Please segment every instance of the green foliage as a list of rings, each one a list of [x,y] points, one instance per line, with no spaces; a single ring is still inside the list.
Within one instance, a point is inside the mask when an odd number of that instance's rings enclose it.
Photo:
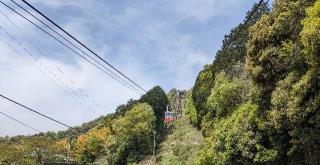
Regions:
[[[185,105],[185,114],[188,115],[191,122],[193,125],[194,123],[195,127],[198,122],[196,109],[192,98],[192,89],[188,91],[187,90]]]
[[[126,104],[118,106],[115,113],[100,117],[90,122],[85,123],[81,126],[65,131],[41,133],[30,136],[20,136],[0,138],[0,152],[0,158],[1,164],[40,164],[44,162],[65,162],[67,159],[67,141],[71,143],[71,156],[73,160],[82,163],[107,162],[113,164],[125,164],[135,162],[140,160],[152,153],[153,139],[153,130],[157,131],[159,141],[164,134],[164,127],[163,118],[166,107],[169,103],[165,93],[158,85],[137,100],[129,100]]]
[[[35,164],[41,164],[45,161],[60,161],[64,160],[65,156],[63,153],[66,152],[66,146],[62,146],[54,141],[45,137],[36,137],[28,138],[24,137],[26,138],[20,138],[19,141],[15,142],[16,143],[8,142],[0,143],[0,164],[24,164],[28,165]]]
[[[320,18],[319,14],[320,10],[320,2],[318,1],[316,2],[315,2],[314,6],[307,9],[307,16],[302,22],[303,27],[304,27],[301,33],[301,39],[305,49],[304,51],[304,55],[306,58],[309,64],[313,67],[318,67],[320,62],[319,51],[320,37],[319,39],[320,34],[319,29],[320,31]]]
[[[320,61],[320,1],[310,0],[276,0],[272,12],[268,15],[262,16],[250,29],[249,34],[240,37],[245,44],[239,44],[237,51],[232,51],[233,48],[222,48],[212,66],[212,85],[211,94],[204,99],[208,103],[205,116],[202,122],[202,130],[206,138],[206,144],[199,154],[198,164],[320,164],[320,145],[320,111],[320,69],[319,65]],[[246,72],[242,72],[242,67],[236,68],[237,64],[241,64],[241,57],[245,57]],[[206,92],[192,96],[197,97]],[[247,45],[244,49],[241,45]]]
[[[212,132],[210,137],[206,138],[204,147],[198,156],[197,163],[198,164],[253,164],[256,162],[273,160],[277,156],[276,151],[267,149],[263,147],[259,144],[259,136],[255,133],[259,123],[257,111],[258,107],[257,105],[247,104],[242,104],[238,109],[234,111],[230,117],[219,119],[214,122]]]
[[[214,82],[213,77],[211,70],[212,65],[206,65],[203,70],[199,73],[197,78],[193,89],[192,92],[193,101],[196,108],[197,114],[197,121],[196,125],[199,127],[200,127],[203,116],[205,116],[206,115],[208,110],[207,109],[206,104],[207,106],[207,99],[210,94],[213,83]]]
[[[256,88],[250,79],[246,76],[244,71],[237,76],[232,78],[226,75],[223,71],[217,75],[215,79],[214,87],[212,89],[211,94],[208,98],[207,102],[208,112],[204,118],[202,122],[202,132],[204,136],[208,136],[213,128],[212,127],[216,119],[224,118],[230,116],[238,107],[240,105],[247,102],[252,103],[256,102],[255,98],[258,94],[259,96],[259,92]]]
[[[259,103],[262,110],[267,111],[267,117],[264,122],[267,127],[264,133],[269,139],[264,143],[270,145],[279,153],[279,162],[288,162],[291,164],[318,164],[320,161],[316,155],[319,155],[318,144],[320,139],[315,137],[319,137],[318,124],[317,119],[318,115],[316,112],[319,107],[318,96],[319,98],[319,51],[318,53],[319,39],[318,35],[319,23],[317,19],[319,16],[319,3],[315,3],[313,7],[307,9],[307,17],[304,10],[315,2],[313,1],[276,1],[275,6],[276,10],[272,13],[273,15],[269,20],[268,17],[263,18],[251,29],[250,40],[248,47],[247,69],[252,76],[254,81],[264,90],[264,94],[260,96],[265,101]]]
[[[318,164],[320,160],[318,156],[320,153],[319,146],[320,138],[320,133],[319,128],[320,124],[319,119],[320,115],[318,111],[320,107],[319,97],[320,99],[320,92],[319,78],[320,80],[319,69],[316,73],[312,68],[305,75],[301,77],[296,74],[292,73],[284,80],[279,82],[276,89],[272,92],[272,108],[268,114],[268,123],[274,132],[270,138],[276,149],[281,153],[283,158],[287,159],[292,164]]]
[[[166,95],[162,89],[158,86],[156,86],[145,94],[138,100],[129,100],[126,104],[118,106],[115,114],[107,116],[99,126],[95,127],[99,130],[107,129],[108,131],[102,134],[107,137],[99,137],[100,133],[94,133],[94,129],[90,130],[86,135],[81,135],[78,139],[76,146],[78,146],[76,154],[80,162],[87,163],[91,163],[97,161],[106,161],[110,164],[124,164],[136,162],[151,154],[152,153],[153,139],[153,130],[156,130],[158,135],[158,141],[162,135],[163,137],[164,127],[163,118],[166,107],[169,103]]]
[[[233,109],[241,103],[241,84],[239,84],[239,82],[232,81],[224,72],[222,72],[216,76],[215,80],[215,84],[213,88],[212,89],[211,94],[208,98],[208,99],[207,103],[210,110],[209,111],[209,115],[214,117],[215,116],[219,118],[225,117],[231,113],[232,113]]]
[[[175,98],[178,91],[178,90],[174,88],[172,89],[168,92],[167,97],[171,106],[170,107],[172,111],[176,111],[175,106],[172,105],[175,105]]]
[[[301,45],[299,33],[302,28],[301,21],[305,16],[305,8],[313,3],[313,0],[292,1],[288,0],[275,1],[274,10],[271,16],[263,16],[250,30],[249,38],[247,46],[246,68],[254,80],[263,90],[262,97],[264,98],[260,104],[263,109],[270,109],[271,93],[274,89],[278,81],[283,79],[294,70],[301,72],[305,72],[306,68],[305,60],[301,54]]]
[[[212,68],[212,73],[214,76],[222,71],[223,71],[228,75],[232,76],[237,74],[234,69],[234,66],[238,64],[239,63],[244,63],[246,54],[246,45],[248,40],[249,28],[257,22],[261,17],[269,12],[268,4],[264,2],[263,2],[261,6],[257,8],[257,9],[249,20],[249,17],[253,11],[256,7],[257,4],[254,4],[254,5],[250,11],[248,11],[247,15],[244,21],[247,24],[241,23],[236,27],[232,29],[230,33],[224,37],[222,48],[216,53],[215,60],[213,61]]]
[[[48,136],[54,137],[51,139],[57,140],[66,139],[64,138],[72,137],[76,138],[78,136],[89,131],[89,130],[93,128],[102,122],[105,118],[109,118],[112,116],[108,115],[106,116],[102,116],[87,123],[84,123],[80,126],[75,127],[66,131],[59,131],[56,133],[52,132],[42,133],[39,134],[39,136],[49,137]]]
[[[238,65],[244,63],[247,49],[246,46],[248,40],[249,28],[253,25],[265,14],[269,13],[269,9],[267,3],[263,3],[256,11],[253,15],[249,21],[249,16],[253,11],[257,4],[254,5],[252,9],[248,11],[247,16],[244,21],[248,24],[240,24],[230,32],[230,34],[226,35],[223,41],[223,45],[221,49],[217,53],[213,62],[212,65],[206,65],[204,69],[199,73],[193,89],[193,94],[192,94],[194,102],[197,112],[197,117],[198,121],[197,125],[200,126],[203,118],[209,111],[207,105],[207,99],[210,95],[211,89],[213,88],[216,75],[223,71],[230,77],[238,76],[243,70],[242,66],[240,67]]]
[[[84,150],[80,157],[80,162],[83,163],[91,163],[95,162],[95,160],[99,157],[99,153],[103,150],[103,146],[100,144],[104,144],[100,140],[94,137],[90,137],[92,138],[89,138],[88,143],[86,145],[86,150]]]
[[[142,159],[147,155],[152,153],[153,131],[155,126],[156,118],[154,114],[153,108],[149,105],[145,103],[141,103],[136,105],[130,110],[126,112],[124,116],[114,121],[113,126],[114,133],[108,140],[107,146],[109,161],[113,164],[123,164],[130,163],[138,161]]]
[[[156,86],[140,98],[139,102],[143,102],[148,104],[153,108],[156,119],[155,128],[159,137],[158,141],[164,134],[164,128],[165,130],[164,123],[164,114],[166,110],[166,106],[169,105],[169,102],[166,94],[163,89],[159,86]]]
[[[74,156],[79,162],[84,163],[93,163],[99,156],[103,154],[104,150],[104,147],[107,140],[108,136],[110,136],[110,131],[108,127],[104,127],[100,128],[96,127],[86,133],[79,136],[76,141],[74,151],[73,149]]]
[[[115,116],[122,116],[135,105],[135,104],[139,101],[131,99],[125,104],[123,104],[117,107],[116,110]]]
[[[0,143],[0,151],[1,149],[0,156],[0,164],[20,164],[24,163],[26,164],[30,164],[32,163],[27,161],[29,160],[24,159],[20,159],[23,158],[25,155],[25,150],[21,145],[13,144],[4,143]]]

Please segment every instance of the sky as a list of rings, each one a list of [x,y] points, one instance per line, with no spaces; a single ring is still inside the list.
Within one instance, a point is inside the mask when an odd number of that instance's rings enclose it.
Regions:
[[[182,89],[190,89],[193,85],[197,75],[205,64],[212,63],[216,52],[220,48],[224,35],[243,20],[247,12],[257,0],[100,0],[29,0],[29,2],[113,65],[147,90],[159,84],[167,93],[171,88]],[[14,13],[0,3],[0,93],[60,121],[72,126],[77,126],[103,115],[114,112],[117,106],[125,103],[132,98],[137,100],[140,96],[97,69]],[[5,100],[0,97],[0,111],[9,115],[41,131],[52,131],[65,130],[66,128],[23,109]],[[36,133],[32,130],[23,126],[0,114],[0,136],[14,136],[19,134],[28,135]],[[23,12],[9,0],[3,1],[18,11]],[[17,0],[16,1],[31,11],[26,5]],[[25,13],[22,14],[34,21],[36,21]]]

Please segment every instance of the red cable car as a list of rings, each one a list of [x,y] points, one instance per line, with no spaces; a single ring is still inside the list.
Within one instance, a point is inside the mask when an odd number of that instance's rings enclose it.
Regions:
[[[167,122],[170,122],[175,120],[176,118],[176,116],[174,112],[170,112],[169,110],[169,106],[168,104],[167,109],[165,113],[165,119],[163,119]]]
[[[167,111],[165,113],[165,121],[170,122],[175,120],[175,116],[173,112]]]

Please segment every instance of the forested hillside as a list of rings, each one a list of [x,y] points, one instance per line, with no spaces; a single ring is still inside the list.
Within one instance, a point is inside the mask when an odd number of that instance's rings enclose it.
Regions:
[[[66,131],[42,133],[31,136],[23,136],[0,138],[0,164],[22,164],[26,165],[41,164],[44,162],[63,162],[70,161],[80,163],[117,164],[124,164],[136,162],[141,160],[147,156],[152,154],[153,144],[153,131],[157,131],[157,142],[161,141],[164,135],[164,124],[163,119],[166,106],[169,102],[165,93],[158,85],[145,94],[138,100],[129,100],[127,104],[118,106],[115,113],[109,114],[105,117],[101,117],[91,122],[78,127],[73,128]],[[68,144],[70,141],[71,147],[70,152],[68,152]],[[68,160],[68,154],[70,154],[70,160]]]
[[[212,64],[206,65],[203,70],[199,73],[192,92],[192,103],[188,104],[195,112],[191,120],[202,132],[205,137],[205,143],[195,162],[199,164],[312,164],[320,164],[320,119],[320,72],[319,68],[320,46],[320,0],[275,0],[271,11],[266,4],[260,5],[253,17],[249,17],[253,11],[249,11],[247,16],[242,24],[233,29],[230,34],[225,36],[221,50],[217,52],[215,59]]]
[[[261,1],[254,5],[242,22],[228,33],[222,42],[222,47],[216,54],[213,62],[204,66],[202,71],[198,75],[192,90],[184,91],[183,102],[183,117],[171,123],[173,130],[166,130],[164,115],[167,105],[176,103],[176,89],[171,90],[167,95],[158,85],[142,96],[139,100],[129,100],[126,104],[118,106],[115,113],[104,116],[78,127],[73,128],[66,131],[41,133],[31,136],[21,136],[0,138],[0,164],[40,164],[44,162],[72,162],[88,164],[92,163],[101,164],[119,164],[152,163],[151,158],[153,147],[153,131],[157,132],[156,141],[158,145],[156,155],[157,161],[163,164],[231,165],[238,164],[249,165],[254,164],[273,165],[277,164],[300,165],[320,165],[320,0],[274,0],[273,6],[268,6],[268,2]],[[169,110],[177,111],[174,105]]]

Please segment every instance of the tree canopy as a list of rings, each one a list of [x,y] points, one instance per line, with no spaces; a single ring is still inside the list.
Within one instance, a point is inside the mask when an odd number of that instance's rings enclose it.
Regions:
[[[197,160],[197,164],[319,164],[320,134],[319,130],[320,88],[319,52],[320,44],[320,1],[310,0],[293,1],[289,0],[275,0],[271,11],[263,5],[254,19],[236,38],[226,37],[220,51],[216,54],[216,58],[211,66],[212,74],[205,77],[207,68],[200,72],[192,93],[197,115],[201,119],[201,129],[206,138],[206,142]],[[239,29],[244,29],[241,23],[236,29],[230,32],[231,37]]]

